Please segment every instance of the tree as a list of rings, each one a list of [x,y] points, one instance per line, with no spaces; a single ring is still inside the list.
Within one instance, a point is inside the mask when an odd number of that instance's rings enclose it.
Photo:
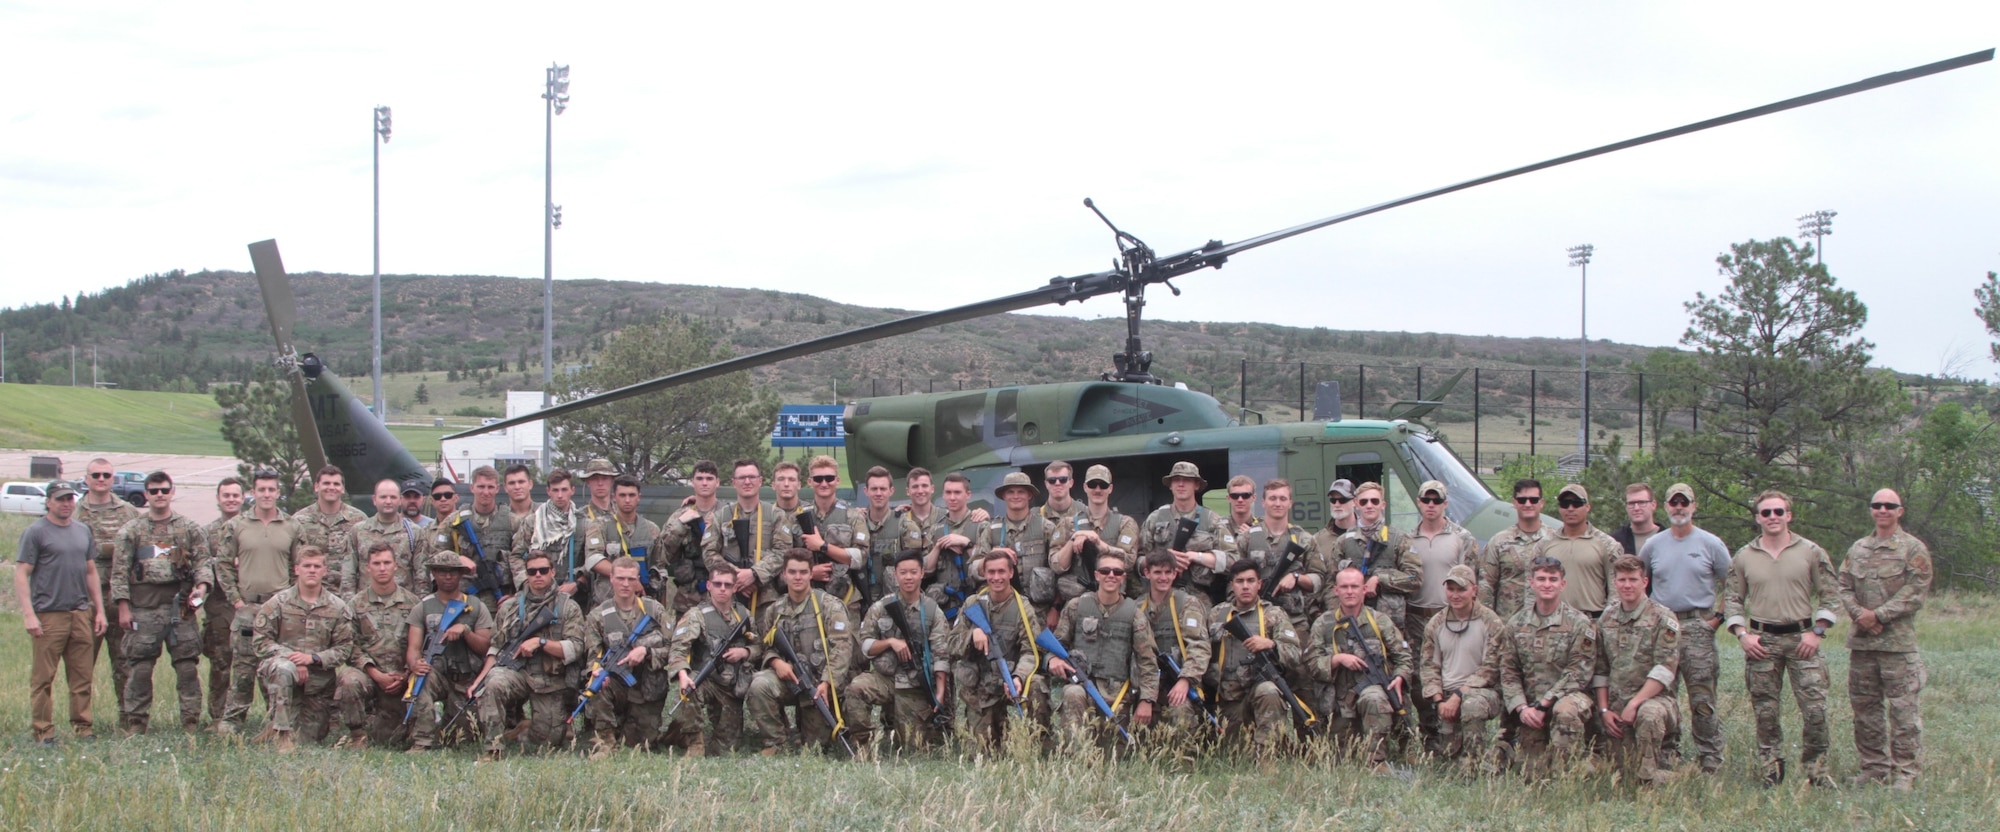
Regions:
[[[1689,410],[1700,403],[1701,395],[1698,378],[1699,362],[1695,355],[1687,352],[1663,348],[1649,352],[1639,367],[1645,381],[1643,387],[1631,385],[1627,392],[1636,400],[1642,389],[1644,394],[1642,418],[1649,422],[1652,439],[1652,452],[1658,453],[1661,439],[1667,432],[1668,420],[1674,413]]]
[[[259,368],[254,380],[240,384],[217,384],[213,389],[217,403],[223,408],[222,433],[239,460],[238,474],[247,485],[256,469],[270,469],[279,472],[280,504],[288,512],[301,508],[312,500],[308,469],[291,411],[292,390],[289,384],[270,368]]]
[[[1681,342],[1697,351],[1696,379],[1701,395],[1702,433],[1676,433],[1661,442],[1663,463],[1684,468],[1688,480],[1704,492],[1706,505],[1747,524],[1751,498],[1766,488],[1790,492],[1807,534],[1852,528],[1852,507],[1867,497],[1858,483],[1865,443],[1896,423],[1902,405],[1892,377],[1869,368],[1873,344],[1859,335],[1868,311],[1852,291],[1841,289],[1825,267],[1814,263],[1809,248],[1779,238],[1732,245],[1716,262],[1730,283],[1717,298],[1700,294],[1685,306],[1692,320]]]
[[[1996,338],[2000,338],[2000,272],[1989,271],[1985,282],[1974,290],[1977,303],[1975,314],[1980,317],[1988,333]],[[2000,341],[1996,341],[1990,345],[1990,354],[1996,363],[2000,363]]]
[[[551,421],[556,432],[554,457],[571,466],[598,455],[609,459],[618,469],[654,482],[685,473],[697,459],[712,459],[724,464],[741,456],[765,461],[771,454],[766,444],[774,425],[779,404],[776,394],[755,387],[747,371],[624,400]],[[628,325],[588,367],[557,379],[552,391],[559,399],[570,399],[634,384],[666,374],[727,359],[733,354],[702,323],[669,313],[648,323]]]
[[[1955,579],[1980,578],[1990,590],[2000,583],[2000,531],[1990,499],[2000,464],[2000,428],[1989,418],[1953,402],[1943,402],[1925,414],[1912,430],[1884,439],[1884,452],[1870,455],[1875,463],[1864,477],[1869,488],[1886,484],[1897,488],[1905,506],[1904,528],[1927,542],[1938,564],[1937,577],[1941,585]]]
[[[427,388],[427,383],[420,382],[419,386],[416,390],[414,396],[414,402],[419,405],[431,403]]]

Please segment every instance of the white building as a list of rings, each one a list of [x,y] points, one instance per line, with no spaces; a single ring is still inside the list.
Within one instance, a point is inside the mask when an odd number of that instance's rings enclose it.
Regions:
[[[490,465],[500,470],[517,461],[538,463],[544,446],[544,423],[537,421],[472,437],[444,440],[441,446],[444,465],[455,481],[469,482],[471,471],[481,466]],[[543,393],[539,391],[509,391],[506,396],[506,417],[511,418],[536,412],[542,408]]]

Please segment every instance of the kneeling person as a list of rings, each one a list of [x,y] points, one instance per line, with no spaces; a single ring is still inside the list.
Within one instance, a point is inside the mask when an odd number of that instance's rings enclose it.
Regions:
[[[590,759],[603,759],[620,743],[646,749],[658,735],[663,705],[670,684],[666,671],[668,638],[664,628],[671,616],[660,602],[643,596],[638,562],[627,555],[611,563],[611,598],[594,609],[584,624],[588,653],[595,657],[591,679],[585,681],[587,701],[585,712],[595,733]],[[599,672],[607,674],[600,691],[592,694],[586,689]],[[631,674],[635,684],[628,685],[619,671]],[[613,667],[603,666],[608,659]]]
[[[427,566],[436,590],[413,608],[407,623],[406,661],[413,676],[424,679],[423,688],[404,709],[410,726],[413,753],[425,752],[439,743],[436,705],[442,702],[447,712],[464,708],[471,684],[482,664],[478,657],[489,651],[495,621],[481,600],[462,591],[470,576],[459,555],[448,551],[431,554]],[[449,604],[463,603],[463,610],[449,627],[440,627]],[[433,644],[443,648],[431,655]]]
[[[253,625],[253,648],[261,659],[257,669],[269,699],[276,746],[280,754],[295,750],[295,735],[302,727],[308,741],[318,741],[325,734],[334,699],[336,669],[346,661],[355,644],[351,608],[322,584],[327,572],[326,553],[314,546],[305,546],[300,549],[294,568],[295,585],[282,590],[259,609]]]
[[[1596,655],[1596,629],[1587,617],[1560,599],[1566,587],[1566,566],[1555,557],[1537,556],[1530,563],[1530,587],[1534,600],[1507,620],[1511,645],[1502,658],[1502,680],[1504,703],[1518,721],[1514,751],[1531,778],[1548,773],[1552,757],[1556,766],[1566,766],[1580,749],[1585,721],[1591,709],[1590,695],[1584,689],[1590,684]]]
[[[1048,661],[1050,673],[1058,679],[1087,679],[1096,685],[1113,709],[1113,721],[1124,717],[1124,708],[1132,704],[1131,721],[1137,727],[1151,724],[1157,699],[1159,672],[1152,629],[1137,602],[1123,596],[1127,568],[1125,560],[1116,554],[1100,554],[1095,567],[1097,591],[1072,599],[1063,609],[1053,634],[1070,651],[1074,664],[1052,656]],[[1061,715],[1067,734],[1079,736],[1102,715],[1081,682],[1061,686]]]
[[[678,709],[693,701],[698,707],[676,711],[667,735],[685,738],[687,756],[729,752],[737,746],[743,730],[744,704],[761,646],[748,623],[749,611],[736,601],[736,572],[713,572],[706,581],[707,598],[683,614],[674,631],[667,667],[682,700],[672,707]],[[694,661],[709,662],[713,657],[714,667],[708,677],[696,684]],[[722,641],[736,630],[734,639]],[[703,731],[704,715],[709,726]]]
[[[527,555],[523,562],[527,581],[525,590],[507,599],[499,612],[498,625],[480,679],[472,686],[477,698],[478,720],[486,739],[484,759],[497,759],[504,748],[504,737],[510,727],[507,716],[526,704],[530,715],[527,741],[554,745],[562,740],[566,732],[565,720],[576,695],[585,639],[582,613],[572,599],[554,591],[554,567],[550,556],[540,552]]]
[[[1388,742],[1397,714],[1391,698],[1404,703],[1407,712],[1408,692],[1415,668],[1408,644],[1388,613],[1365,606],[1368,584],[1359,568],[1348,566],[1336,571],[1334,589],[1337,606],[1316,620],[1309,640],[1307,663],[1313,675],[1329,691],[1329,710],[1334,713],[1333,735],[1345,739],[1351,737],[1358,724],[1362,749],[1371,765],[1387,764]],[[1367,674],[1372,659],[1384,664],[1377,668],[1388,677],[1388,682],[1370,681]]]
[[[1255,562],[1245,559],[1231,564],[1228,574],[1229,598],[1211,610],[1208,623],[1214,654],[1213,670],[1217,684],[1218,713],[1229,736],[1239,736],[1244,729],[1253,729],[1252,747],[1259,755],[1273,752],[1294,703],[1287,703],[1277,683],[1260,675],[1253,654],[1270,652],[1270,657],[1281,672],[1298,666],[1302,656],[1300,641],[1288,615],[1274,604],[1260,600],[1261,579]],[[1243,618],[1248,639],[1241,639],[1227,631],[1229,620]]]
[[[768,647],[762,659],[765,666],[752,680],[746,705],[747,716],[762,742],[762,754],[773,755],[794,736],[782,709],[788,705],[796,707],[799,736],[824,747],[846,730],[844,724],[829,724],[816,705],[823,702],[834,720],[841,720],[838,689],[847,681],[853,639],[847,623],[844,604],[825,591],[812,588],[812,553],[795,547],[785,553],[780,577],[786,593],[760,610],[756,628]],[[793,649],[793,656],[807,667],[796,667],[778,646],[780,634]],[[802,683],[808,673],[817,684],[808,690]]]
[[[853,723],[856,748],[866,748],[877,726],[872,710],[877,707],[894,718],[897,738],[907,747],[919,749],[942,743],[942,725],[950,719],[950,705],[945,696],[949,625],[939,604],[921,591],[923,551],[912,549],[897,553],[893,566],[895,593],[876,602],[866,612],[859,632],[860,646],[869,668],[855,677],[843,694],[846,701],[843,717]]]
[[[1438,733],[1445,757],[1460,760],[1468,767],[1477,763],[1485,775],[1499,772],[1499,757],[1488,750],[1486,723],[1502,714],[1502,659],[1507,641],[1506,624],[1489,608],[1477,600],[1479,586],[1471,566],[1462,563],[1450,567],[1443,580],[1444,611],[1429,620],[1423,640],[1420,673],[1423,697],[1433,703],[1438,719]]]
[[[1643,562],[1629,553],[1613,560],[1615,600],[1599,617],[1594,685],[1602,731],[1611,739],[1613,748],[1622,763],[1629,764],[1637,757],[1639,783],[1654,786],[1672,779],[1671,767],[1661,760],[1663,739],[1678,732],[1675,696],[1661,696],[1673,686],[1679,662],[1679,620],[1671,610],[1648,597]]]
[[[371,745],[396,745],[407,739],[402,698],[409,675],[406,655],[408,620],[420,599],[396,582],[397,553],[387,541],[375,541],[365,554],[364,583],[349,600],[355,631],[355,648],[347,665],[336,669],[335,704],[348,731],[348,747],[359,750]],[[373,711],[373,729],[369,730],[369,711]]]

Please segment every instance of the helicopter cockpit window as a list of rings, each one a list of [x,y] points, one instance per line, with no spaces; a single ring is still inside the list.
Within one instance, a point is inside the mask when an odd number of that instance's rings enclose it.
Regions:
[[[953,455],[982,441],[982,417],[985,411],[986,394],[982,392],[940,400],[935,407],[935,439],[934,454],[941,458]]]
[[[1492,493],[1480,479],[1465,467],[1463,463],[1435,437],[1420,434],[1399,445],[1419,482],[1435,479],[1445,484],[1450,493],[1450,499],[1447,505],[1447,518],[1462,523],[1487,500],[1493,497]]]
[[[1014,436],[1017,432],[1018,415],[1017,411],[1018,389],[1011,388],[998,391],[995,395],[994,414],[994,437]]]

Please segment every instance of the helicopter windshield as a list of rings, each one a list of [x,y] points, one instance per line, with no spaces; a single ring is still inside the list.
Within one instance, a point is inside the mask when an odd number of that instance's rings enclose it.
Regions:
[[[1494,495],[1480,479],[1465,467],[1463,463],[1435,436],[1413,431],[1410,441],[1399,444],[1407,461],[1420,480],[1436,480],[1445,484],[1451,496],[1447,506],[1447,516],[1454,522],[1462,523]]]

